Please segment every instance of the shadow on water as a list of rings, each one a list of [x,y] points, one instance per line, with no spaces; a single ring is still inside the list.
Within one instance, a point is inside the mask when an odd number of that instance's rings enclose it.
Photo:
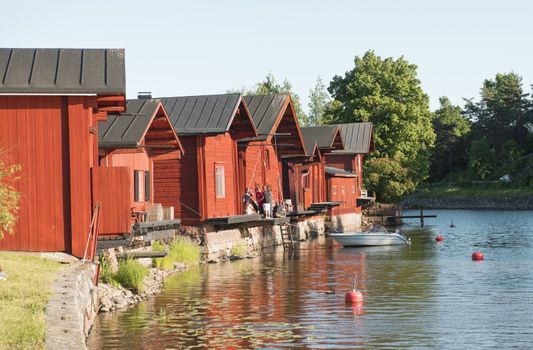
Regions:
[[[433,226],[423,228],[404,227],[401,232],[411,238],[413,245],[364,248],[343,248],[328,238],[320,237],[301,244],[292,254],[279,249],[270,251],[258,258],[222,264],[205,265],[168,278],[162,294],[133,308],[100,317],[87,343],[90,349],[229,348],[380,348],[463,348],[475,343],[485,348],[522,347],[533,341],[533,331],[528,327],[533,309],[532,250],[530,245],[520,243],[532,237],[533,220],[511,212],[488,213],[439,211]],[[350,290],[353,273],[358,275],[358,288],[364,292],[364,306],[355,308],[344,303],[344,293]],[[483,248],[487,260],[476,264],[469,259],[473,249]],[[438,231],[445,237],[444,243],[434,242]],[[447,226],[452,218],[456,226],[453,230]]]

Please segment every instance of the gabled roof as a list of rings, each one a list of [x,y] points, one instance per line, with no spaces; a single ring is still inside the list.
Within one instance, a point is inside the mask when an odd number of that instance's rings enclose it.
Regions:
[[[259,136],[264,139],[267,138],[267,135],[274,132],[274,128],[279,116],[284,110],[286,107],[288,97],[289,98],[288,94],[277,94],[275,95],[263,95],[245,96],[244,98],[256,126]]]
[[[345,170],[333,167],[327,166],[325,168],[325,173],[328,175],[339,177],[357,177],[357,175],[355,173],[349,172]]]
[[[229,131],[236,116],[239,115],[243,117],[243,122],[249,123],[250,135],[257,136],[256,130],[250,114],[240,94],[222,94],[220,95],[186,96],[182,97],[166,97],[160,98],[168,114],[175,131],[179,135],[219,134],[224,133]]]
[[[100,148],[134,148],[139,147],[143,143],[148,146],[159,147],[169,146],[178,149],[183,153],[183,148],[171,125],[171,124],[160,100],[155,99],[126,100],[126,112],[116,115],[112,115],[108,116],[106,121],[100,121],[98,124],[99,131],[98,135]]]
[[[341,135],[344,141],[344,150],[338,151],[332,151],[335,153],[349,153],[366,154],[374,151],[373,128],[373,124],[370,122],[363,122],[361,123],[356,123],[340,124],[336,125],[340,130]]]
[[[330,125],[325,125],[323,126],[303,127],[299,129],[301,129],[302,135],[306,144],[311,143],[316,143],[320,149],[338,149],[342,150],[344,147],[343,141],[338,127]]]
[[[77,94],[125,94],[125,49],[46,49],[24,48],[0,48],[0,93],[15,93],[19,94],[30,93]]]
[[[291,98],[289,94],[274,94],[272,95],[261,95],[245,96],[244,98],[251,114],[259,135],[257,140],[269,141],[273,138],[275,133],[280,135],[276,137],[276,143],[279,143],[279,148],[281,153],[286,153],[301,154],[306,152],[305,143],[302,136]]]

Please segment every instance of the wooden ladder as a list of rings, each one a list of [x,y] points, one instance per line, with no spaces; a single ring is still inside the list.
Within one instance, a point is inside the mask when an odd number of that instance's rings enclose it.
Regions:
[[[282,240],[284,249],[294,249],[294,243],[291,226],[289,224],[285,224],[280,226]]]

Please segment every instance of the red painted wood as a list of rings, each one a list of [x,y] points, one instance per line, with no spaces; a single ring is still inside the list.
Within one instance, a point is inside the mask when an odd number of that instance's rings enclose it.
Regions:
[[[66,200],[70,193],[68,177],[70,170],[68,163],[63,162],[69,155],[68,142],[62,139],[67,135],[63,132],[69,125],[62,97],[51,96],[0,96],[0,116],[3,126],[0,130],[0,148],[6,150],[4,160],[8,164],[20,164],[22,169],[14,186],[21,194],[19,218],[14,235],[6,235],[4,240],[0,241],[0,249],[35,251],[70,251],[70,199]]]
[[[101,203],[99,235],[117,235],[131,232],[131,200],[132,196],[131,175],[131,168],[127,167],[113,166],[115,167],[92,167],[93,202],[95,206],[99,202]]]
[[[197,141],[195,136],[180,137],[185,153],[180,159],[165,159],[157,158],[154,160],[153,183],[154,203],[160,203],[164,206],[173,206],[175,217],[181,219],[183,223],[189,225],[198,223],[200,220],[198,213],[200,211],[199,204],[198,181],[197,146]]]

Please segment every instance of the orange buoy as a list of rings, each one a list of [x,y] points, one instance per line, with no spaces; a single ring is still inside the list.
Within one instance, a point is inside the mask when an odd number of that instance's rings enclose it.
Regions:
[[[436,240],[438,242],[442,242],[444,239],[442,235],[437,235]]]
[[[479,251],[477,251],[472,254],[472,260],[475,261],[482,261],[484,258],[483,253]]]
[[[359,291],[356,290],[356,281],[357,277],[354,273],[353,285],[352,286],[352,291],[346,293],[345,296],[345,301],[346,303],[355,304],[362,304],[363,302],[363,294]]]

